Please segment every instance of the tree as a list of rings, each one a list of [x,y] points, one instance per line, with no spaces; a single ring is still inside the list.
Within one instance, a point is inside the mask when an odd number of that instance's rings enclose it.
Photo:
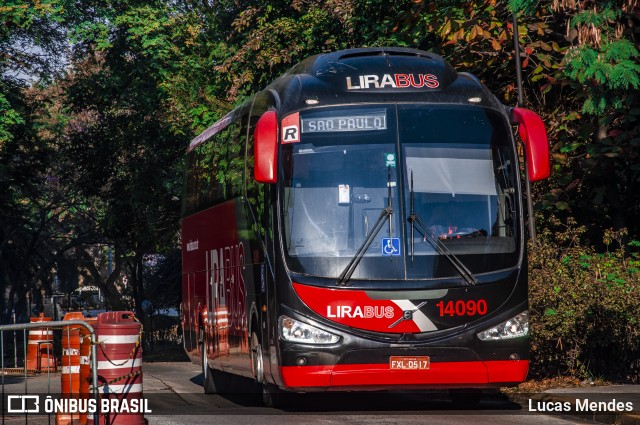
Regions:
[[[633,189],[640,179],[637,149],[640,140],[636,122],[640,114],[638,90],[640,83],[639,46],[635,34],[640,23],[636,2],[613,1],[599,2],[576,1],[559,1],[549,5],[539,6],[527,20],[543,30],[537,42],[525,41],[526,61],[530,61],[529,74],[538,107],[543,110],[552,134],[555,176],[542,199],[541,205],[566,217],[575,216],[579,223],[588,225],[590,238],[599,240],[604,230],[610,227],[617,229],[629,228],[631,236],[638,234],[637,216],[638,194]]]
[[[50,133],[59,155],[57,160],[66,166],[58,168],[59,176],[68,187],[73,187],[96,206],[96,227],[101,236],[99,243],[114,246],[116,271],[126,267],[137,309],[145,298],[143,282],[143,261],[145,254],[173,248],[179,219],[179,204],[181,157],[186,141],[184,137],[175,135],[164,111],[165,95],[160,86],[166,51],[146,38],[141,25],[150,23],[145,18],[165,16],[164,6],[151,10],[153,3],[136,7],[102,9],[106,15],[90,17],[95,22],[102,24],[107,17],[109,24],[105,31],[88,32],[86,23],[75,33],[83,36],[75,56],[83,59],[72,63],[72,72],[56,84],[61,90],[61,97],[47,106],[49,122],[43,122],[43,134]],[[114,287],[117,274],[104,278],[84,250],[83,258],[89,276],[104,289],[114,308],[124,308]]]
[[[635,2],[607,0],[603,2],[558,0],[553,2],[456,0],[450,2],[358,0],[267,0],[224,0],[214,3],[191,0],[99,1],[42,0],[35,2],[8,2],[0,8],[0,89],[0,183],[8,188],[0,194],[0,281],[24,294],[33,288],[46,290],[59,257],[76,263],[84,277],[101,286],[116,307],[121,300],[116,283],[121,271],[130,277],[137,306],[145,296],[145,255],[175,249],[181,186],[181,157],[187,141],[303,58],[318,53],[350,47],[396,45],[432,50],[448,59],[460,71],[474,72],[505,104],[516,105],[512,10],[518,17],[526,106],[540,113],[549,129],[555,168],[552,180],[533,186],[539,218],[572,216],[598,234],[608,227],[630,227],[630,238],[638,237],[640,195],[634,189],[640,177],[638,128],[640,75],[637,33],[639,13]],[[99,254],[106,245],[113,248],[114,274],[107,276]],[[30,75],[32,84],[18,77]]]
[[[58,0],[43,0],[34,3],[18,1],[9,1],[4,3],[0,10],[0,63],[0,148],[14,137],[12,132],[16,125],[25,124],[24,118],[18,106],[13,103],[19,99],[18,91],[24,86],[23,79],[31,77],[36,78],[50,77],[58,68],[61,64],[58,59],[64,47],[64,35],[60,26],[62,2]]]

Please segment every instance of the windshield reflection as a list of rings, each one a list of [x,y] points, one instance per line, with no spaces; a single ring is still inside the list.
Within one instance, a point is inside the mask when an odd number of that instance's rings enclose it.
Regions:
[[[458,276],[459,272],[421,233],[412,231],[408,220],[411,191],[408,178],[414,174],[413,202],[414,212],[435,236],[474,274],[512,267],[519,257],[518,211],[513,151],[507,123],[498,113],[480,108],[427,108],[418,105],[386,107],[326,109],[302,112],[303,129],[300,142],[283,146],[284,180],[282,200],[284,240],[287,261],[291,271],[317,276],[338,278],[353,259],[359,256],[351,279],[408,279]],[[367,238],[390,201],[393,213],[375,237]],[[348,113],[358,118],[349,129],[339,129]],[[355,255],[365,242],[371,242],[361,255]]]

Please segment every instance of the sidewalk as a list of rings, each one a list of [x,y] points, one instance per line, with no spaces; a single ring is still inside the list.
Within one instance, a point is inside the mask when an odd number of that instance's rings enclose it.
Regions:
[[[568,415],[605,424],[640,425],[640,385],[611,385],[607,386],[596,386],[550,389],[541,393],[527,394],[521,393],[508,395],[512,400],[518,402],[531,412]]]

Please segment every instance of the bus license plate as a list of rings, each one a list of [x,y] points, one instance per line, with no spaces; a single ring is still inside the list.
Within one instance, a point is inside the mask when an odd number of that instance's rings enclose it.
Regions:
[[[429,369],[430,365],[430,357],[428,356],[404,357],[406,356],[390,356],[390,369],[397,370],[424,370]]]

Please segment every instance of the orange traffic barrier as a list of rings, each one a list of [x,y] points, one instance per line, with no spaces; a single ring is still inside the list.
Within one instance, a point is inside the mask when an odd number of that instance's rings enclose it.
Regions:
[[[79,390],[81,399],[90,399],[91,397],[90,389],[91,373],[91,340],[89,332],[87,328],[81,326],[80,331],[80,390]],[[87,413],[80,413],[80,424],[86,424],[88,420],[88,416]],[[96,318],[85,318],[84,321],[93,326],[94,326],[97,320]]]
[[[134,313],[126,311],[108,312],[99,314],[94,326],[97,340],[98,390],[101,400],[108,398],[119,407],[107,413],[101,413],[99,418],[100,424],[121,425],[145,425],[144,408],[140,409],[143,403],[142,370],[141,324],[134,318]],[[88,424],[94,423],[90,416]]]
[[[61,393],[63,397],[79,398],[80,393],[80,332],[81,326],[68,326],[63,328],[62,335],[62,355],[61,362],[62,366],[61,381]],[[79,413],[70,413],[58,412],[56,415],[56,425],[81,424]],[[82,312],[70,312],[65,315],[63,320],[80,320],[84,319]],[[86,425],[86,417],[84,423]]]
[[[56,370],[57,365],[54,353],[53,340],[53,329],[44,327],[40,329],[34,329],[29,331],[27,352],[25,366],[26,369],[32,371],[44,371]],[[41,322],[51,322],[52,318],[44,316],[43,312],[39,316],[30,318],[31,323]]]

